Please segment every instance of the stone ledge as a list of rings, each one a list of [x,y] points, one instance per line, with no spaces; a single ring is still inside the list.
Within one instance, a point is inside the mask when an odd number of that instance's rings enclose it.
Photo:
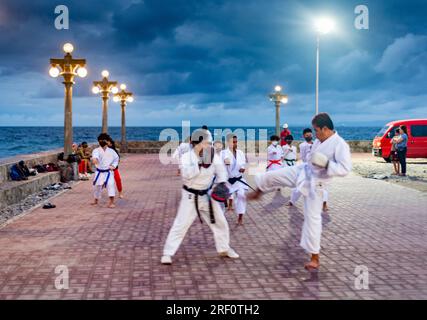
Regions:
[[[56,183],[60,181],[60,176],[59,172],[48,172],[46,173],[41,173],[36,176],[31,176],[28,180],[20,181],[10,181],[4,182],[0,184],[0,209],[19,202],[24,199],[30,195],[38,192],[48,185]]]
[[[57,158],[59,153],[62,152],[62,148],[33,154],[20,155],[13,157],[0,160],[0,185],[10,180],[9,173],[11,167],[15,164],[22,160],[24,161],[26,165],[30,168],[34,167],[35,165],[42,164],[53,163],[57,164]]]

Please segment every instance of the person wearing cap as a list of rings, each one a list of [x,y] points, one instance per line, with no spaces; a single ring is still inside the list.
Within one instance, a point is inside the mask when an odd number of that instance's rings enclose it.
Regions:
[[[283,129],[281,133],[280,134],[280,146],[282,146],[286,145],[286,137],[289,135],[291,135],[291,131],[289,130],[288,125],[286,122],[283,126]]]

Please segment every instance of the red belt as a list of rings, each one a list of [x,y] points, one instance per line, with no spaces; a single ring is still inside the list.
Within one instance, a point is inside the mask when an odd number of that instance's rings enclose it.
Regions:
[[[281,166],[282,165],[281,160],[269,160],[268,159],[269,163],[267,167],[267,170],[272,164],[276,164]]]

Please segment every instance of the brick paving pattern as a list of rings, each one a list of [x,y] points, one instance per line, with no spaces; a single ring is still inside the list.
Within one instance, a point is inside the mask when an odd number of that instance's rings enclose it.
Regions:
[[[423,299],[427,299],[427,194],[375,180],[364,179],[354,175],[336,180],[330,188],[330,212],[325,215],[320,272],[309,273],[301,267],[308,257],[298,245],[302,221],[302,202],[292,209],[284,205],[289,198],[289,190],[267,195],[262,201],[249,203],[245,226],[235,227],[235,215],[226,213],[231,229],[231,245],[242,257],[237,260],[219,258],[215,251],[212,235],[207,226],[195,221],[176,256],[172,266],[163,266],[159,262],[164,242],[174,218],[179,200],[181,183],[174,166],[160,166],[157,155],[127,155],[121,165],[126,199],[118,200],[116,209],[106,209],[104,199],[99,207],[91,207],[91,182],[82,182],[66,193],[53,200],[58,208],[50,210],[37,209],[0,229],[0,299]],[[355,269],[360,264],[369,269],[369,290],[355,289]],[[55,289],[55,268],[59,265],[66,265],[69,271],[69,289]]]

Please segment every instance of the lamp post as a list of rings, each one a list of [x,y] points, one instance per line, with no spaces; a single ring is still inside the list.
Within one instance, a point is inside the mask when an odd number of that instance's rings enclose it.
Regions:
[[[125,109],[128,101],[130,103],[134,101],[133,95],[134,94],[126,90],[126,85],[121,83],[120,87],[121,91],[117,92],[119,93],[114,94],[113,101],[118,102],[120,101],[121,107],[121,137],[120,152],[122,152],[126,153],[127,151],[126,130],[126,126]]]
[[[101,81],[93,81],[93,85],[92,92],[95,94],[101,93],[102,101],[102,133],[108,133],[108,101],[110,93],[114,94],[118,93],[117,82],[108,80],[109,73],[106,69],[101,73],[103,77]]]
[[[330,32],[334,27],[334,23],[332,20],[325,18],[321,18],[323,19],[320,19],[315,22],[316,36],[316,49],[317,47],[316,54],[316,89],[315,114],[317,115],[319,112],[318,98],[319,96],[319,65],[320,37],[322,34],[326,34]]]
[[[77,75],[82,78],[87,75],[86,64],[86,59],[73,59],[71,55],[74,49],[72,43],[66,43],[63,47],[65,54],[64,58],[60,59],[52,58],[50,62],[51,67],[49,71],[50,76],[55,78],[62,74],[64,80],[63,83],[65,87],[64,121],[64,157],[68,157],[72,152],[73,135],[72,118],[72,88],[74,83],[74,77]]]
[[[274,89],[274,93],[273,93],[269,95],[270,99],[270,101],[273,101],[275,105],[276,109],[276,135],[280,136],[280,107],[282,103],[284,104],[288,103],[288,97],[287,95],[282,93],[282,87],[278,85],[276,85]]]

